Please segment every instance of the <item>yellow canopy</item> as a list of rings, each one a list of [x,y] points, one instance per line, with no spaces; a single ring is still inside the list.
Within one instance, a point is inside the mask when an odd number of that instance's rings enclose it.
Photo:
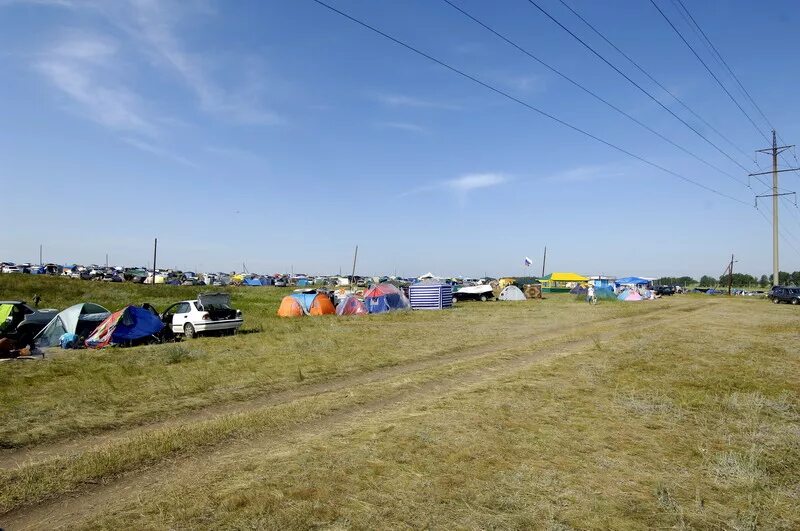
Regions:
[[[567,272],[554,272],[549,275],[549,280],[553,281],[568,282],[584,282],[590,280],[586,277],[582,276],[575,273]]]

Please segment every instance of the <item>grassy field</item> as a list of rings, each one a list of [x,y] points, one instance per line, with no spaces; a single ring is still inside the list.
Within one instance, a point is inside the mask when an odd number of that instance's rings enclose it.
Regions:
[[[283,321],[274,316],[283,291],[270,288],[231,288],[234,304],[245,312],[244,334],[129,349],[64,352],[45,361],[0,363],[0,526],[13,529],[92,528],[373,528],[378,527],[607,529],[652,528],[798,529],[800,522],[800,366],[797,308],[751,299],[684,295],[643,303],[603,303],[592,307],[565,295],[518,303],[466,303],[446,312],[415,312],[359,318],[325,317]],[[43,306],[60,307],[89,299],[114,310],[130,302],[151,302],[158,307],[197,294],[198,288],[120,285],[34,277],[0,276],[0,299],[43,297]]]

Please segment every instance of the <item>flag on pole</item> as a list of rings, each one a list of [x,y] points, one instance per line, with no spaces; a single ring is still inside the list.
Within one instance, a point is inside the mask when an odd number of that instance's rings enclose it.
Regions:
[[[528,257],[526,256],[524,259],[524,264],[527,268],[528,267],[532,265],[532,260]]]

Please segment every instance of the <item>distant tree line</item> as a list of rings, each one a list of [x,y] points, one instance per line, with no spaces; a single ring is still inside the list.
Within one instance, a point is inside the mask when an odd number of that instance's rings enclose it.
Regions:
[[[678,285],[682,286],[699,285],[705,287],[728,287],[729,275],[725,274],[717,278],[707,275],[703,275],[699,281],[689,276],[675,277],[662,277],[656,280],[656,284],[663,285]],[[771,275],[764,274],[759,277],[744,273],[733,273],[731,281],[732,287],[739,288],[758,286],[764,288],[771,285]],[[791,272],[779,271],[779,284],[784,285],[800,285],[800,271]]]

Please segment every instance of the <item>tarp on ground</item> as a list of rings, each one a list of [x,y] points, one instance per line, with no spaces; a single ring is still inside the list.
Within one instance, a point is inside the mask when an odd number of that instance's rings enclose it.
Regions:
[[[382,283],[369,288],[364,294],[364,303],[370,313],[382,313],[390,311],[403,310],[410,309],[411,307],[409,300],[396,286],[386,283]]]
[[[59,338],[66,333],[72,333],[80,337],[88,335],[104,320],[110,315],[109,311],[103,307],[94,303],[79,303],[59,312],[34,339],[34,344],[39,348],[54,347],[59,345]]]
[[[336,315],[364,315],[369,313],[365,304],[355,296],[348,296],[340,302],[336,309]]]
[[[158,315],[147,309],[135,306],[128,306],[115,312],[103,321],[85,341],[86,346],[92,348],[102,348],[111,344],[122,344],[151,336],[160,332],[164,326]]]
[[[526,300],[524,293],[517,287],[513,285],[508,285],[503,289],[498,298],[499,300],[508,301],[522,301]]]

